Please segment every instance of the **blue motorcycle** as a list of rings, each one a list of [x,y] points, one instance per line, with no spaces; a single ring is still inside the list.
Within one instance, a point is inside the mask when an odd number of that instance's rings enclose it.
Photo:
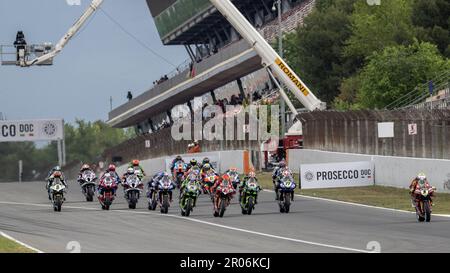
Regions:
[[[293,175],[288,175],[290,176],[284,176],[279,179],[279,190],[280,194],[279,199],[279,204],[280,212],[283,213],[289,213],[290,209],[291,201],[293,200],[294,192],[296,185],[292,176]]]

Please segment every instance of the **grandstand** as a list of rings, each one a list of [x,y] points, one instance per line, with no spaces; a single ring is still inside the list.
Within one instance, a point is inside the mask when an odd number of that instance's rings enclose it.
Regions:
[[[137,134],[148,134],[165,128],[181,115],[178,105],[187,105],[192,113],[196,110],[193,105],[194,98],[201,98],[202,104],[216,104],[221,100],[229,100],[233,94],[242,100],[249,97],[259,98],[270,93],[274,90],[274,86],[261,64],[261,59],[208,0],[175,0],[167,1],[147,0],[148,6],[154,20],[163,44],[168,45],[183,45],[191,58],[167,77],[163,76],[152,88],[130,101],[109,112],[109,124],[117,128],[135,127]],[[238,8],[269,42],[274,42],[278,29],[277,11],[272,9],[275,0],[236,0],[232,1]],[[290,32],[303,23],[303,19],[311,12],[316,0],[282,0],[282,31]],[[155,74],[155,78],[161,77]]]

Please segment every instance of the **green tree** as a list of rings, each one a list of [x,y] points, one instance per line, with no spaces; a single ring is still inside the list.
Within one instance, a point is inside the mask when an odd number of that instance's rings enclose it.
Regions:
[[[450,68],[450,61],[442,56],[435,45],[425,42],[418,43],[417,41],[409,46],[394,46],[385,48],[382,52],[377,53],[370,57],[367,65],[362,71],[360,75],[360,86],[357,96],[357,103],[364,108],[383,108],[399,97],[411,91],[418,85],[426,82],[432,79],[445,70]]]
[[[353,62],[343,56],[343,49],[345,45],[345,41],[350,37],[351,33],[349,16],[352,12],[354,4],[357,0],[317,0],[316,9],[305,19],[303,27],[298,28],[296,32],[286,36],[285,41],[285,53],[287,61],[292,68],[297,72],[302,79],[319,98],[327,103],[331,102],[338,93],[338,89],[341,79],[350,75],[355,71]]]
[[[417,29],[417,35],[420,40],[432,42],[437,45],[440,52],[450,58],[450,21],[449,17],[450,11],[450,1],[446,0],[415,0],[413,4],[413,11],[412,20]]]
[[[413,1],[409,0],[390,0],[388,1],[383,1],[381,5],[377,6],[370,6],[364,1],[359,1],[354,4],[355,9],[350,19],[352,35],[347,41],[347,45],[344,52],[345,56],[358,59],[362,62],[373,54],[381,51],[386,47],[398,45],[408,45],[412,43],[415,37],[415,33],[412,21],[412,5]]]

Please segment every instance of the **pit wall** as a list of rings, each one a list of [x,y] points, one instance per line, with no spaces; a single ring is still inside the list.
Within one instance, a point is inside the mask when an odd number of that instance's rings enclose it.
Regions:
[[[408,188],[411,181],[419,172],[424,172],[427,176],[432,185],[436,187],[438,191],[449,192],[450,182],[450,160],[444,160],[420,158],[381,156],[332,152],[328,152],[316,150],[303,149],[301,150],[288,150],[288,166],[297,174],[300,169],[300,164],[316,164],[342,162],[373,161],[375,166],[375,185],[390,186],[400,188]]]

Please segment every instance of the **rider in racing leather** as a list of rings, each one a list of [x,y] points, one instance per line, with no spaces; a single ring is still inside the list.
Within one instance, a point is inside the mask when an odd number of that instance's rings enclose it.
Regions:
[[[181,156],[179,155],[172,161],[170,169],[172,173],[175,167],[178,162],[182,162],[183,164],[185,163]]]
[[[287,166],[285,161],[283,159],[279,164],[274,170],[272,174],[273,184],[274,184],[274,188],[276,195],[276,200],[280,199],[279,198],[278,196],[279,184],[279,179],[283,173],[284,172],[286,171],[291,172],[289,168]]]
[[[106,178],[109,177],[114,177],[115,170],[114,173],[111,171],[103,174],[100,180],[101,181]],[[100,186],[102,184],[100,183],[99,182],[98,191],[98,198],[103,198],[104,188]],[[116,185],[112,190],[113,195],[117,194],[116,193],[117,188],[119,183],[120,183],[120,176],[118,180],[116,177]],[[108,169],[110,169],[109,167]]]
[[[415,193],[416,190],[420,190],[422,188],[431,189],[432,187],[424,173],[419,173],[416,178],[413,179],[409,187],[409,191],[411,195],[412,201],[416,202],[419,196],[417,193]],[[431,197],[434,197],[434,193],[433,191],[430,195],[430,204],[433,205],[433,201]]]
[[[126,173],[124,173],[122,177],[122,181],[125,182],[128,176],[134,175],[135,174],[135,170],[134,169],[130,167],[131,168],[128,168]]]
[[[131,161],[128,167],[129,169],[130,167],[136,170],[140,170],[140,171],[142,175],[143,176],[141,177],[146,176],[146,175],[143,169],[140,165],[140,161],[136,159]]]
[[[220,186],[221,188],[222,186],[222,182],[226,182],[227,184],[228,189],[229,189],[231,194],[231,198],[233,198],[236,193],[232,184],[231,178],[226,174],[224,174],[217,180],[211,188],[211,192],[215,192],[214,197],[214,208],[216,212],[218,209],[218,205],[220,197],[220,192],[215,190]]]
[[[53,183],[55,178],[59,178],[65,187],[68,187],[64,176],[62,172],[59,167],[60,166],[56,166],[54,169],[56,170],[47,178],[46,190],[47,188],[49,200],[51,200],[50,189]]]
[[[91,167],[87,164],[83,164],[79,172],[77,180],[80,184],[81,183],[83,182],[82,177],[84,172],[86,171],[90,171],[94,172]]]
[[[108,167],[108,169],[102,174],[100,179],[102,179],[106,176],[105,175],[109,173],[113,178],[115,178],[117,184],[121,184],[121,179],[117,172],[116,171],[116,166],[114,164],[110,164]]]
[[[192,173],[192,174],[187,177],[182,183],[180,189],[180,197],[179,195],[180,200],[183,198],[184,190],[189,183],[195,183],[197,186],[198,190],[198,194],[197,196],[201,193],[200,188],[201,190],[201,184],[198,178],[195,174]],[[197,206],[196,205],[197,198],[194,199],[193,207]]]
[[[191,160],[190,161],[190,162],[187,167],[187,170],[184,177],[187,177],[192,171],[197,170],[200,172],[200,166],[199,168],[197,160],[193,159]]]
[[[243,196],[242,193],[244,188],[245,188],[248,181],[251,178],[255,179],[256,182],[258,182],[258,180],[256,176],[256,174],[252,169],[248,174],[248,175],[244,177],[239,186],[239,200],[240,202]],[[258,183],[258,187],[257,191],[260,191],[261,189],[261,188]],[[255,203],[256,205],[257,203],[257,198],[258,196],[256,194]]]

